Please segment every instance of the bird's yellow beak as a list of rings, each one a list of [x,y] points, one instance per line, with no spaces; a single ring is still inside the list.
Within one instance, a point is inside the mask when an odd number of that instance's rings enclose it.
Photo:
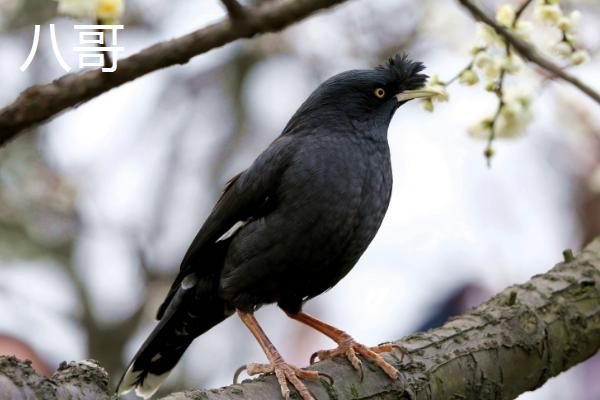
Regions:
[[[438,92],[433,90],[425,89],[415,89],[413,90],[406,90],[396,95],[397,100],[400,102],[406,101],[419,98],[427,98],[435,96],[441,94]]]

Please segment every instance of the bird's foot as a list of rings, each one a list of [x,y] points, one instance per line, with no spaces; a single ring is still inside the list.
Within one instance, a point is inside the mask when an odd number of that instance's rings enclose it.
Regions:
[[[390,352],[394,349],[399,349],[403,355],[407,353],[402,347],[396,344],[388,343],[370,348],[357,342],[349,335],[345,334],[338,344],[337,348],[329,350],[322,350],[315,353],[311,356],[310,363],[313,364],[316,358],[323,360],[339,356],[345,356],[350,362],[353,367],[360,372],[362,382],[364,375],[362,368],[362,363],[358,357],[359,354],[366,359],[371,361],[378,366],[392,379],[398,379],[399,373],[394,366],[384,360],[380,353]]]
[[[329,380],[332,385],[333,379],[328,375],[316,371],[304,370],[281,361],[271,364],[264,364],[250,363],[239,368],[236,372],[234,378],[234,383],[237,383],[239,375],[242,371],[246,370],[247,374],[251,376],[259,374],[270,374],[274,373],[280,386],[281,392],[283,396],[286,400],[290,399],[290,390],[287,384],[288,380],[304,400],[315,400],[300,379],[303,378],[314,380],[319,380],[323,377]]]

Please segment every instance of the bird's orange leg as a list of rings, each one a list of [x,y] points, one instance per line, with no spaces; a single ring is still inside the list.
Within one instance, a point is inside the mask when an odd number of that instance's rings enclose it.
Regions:
[[[317,351],[316,356],[321,360],[341,355],[345,355],[348,359],[354,368],[361,372],[361,380],[362,378],[362,371],[361,362],[357,356],[359,354],[377,365],[392,379],[397,379],[399,374],[397,370],[382,357],[379,353],[389,352],[394,348],[398,348],[403,352],[405,351],[400,346],[393,344],[384,344],[370,348],[357,342],[347,333],[332,326],[318,320],[302,312],[295,314],[288,314],[289,317],[317,330],[335,341],[338,345],[337,349]]]
[[[269,364],[260,364],[250,363],[245,366],[246,371],[250,375],[265,373],[274,373],[280,386],[282,395],[286,400],[290,398],[290,391],[287,384],[287,380],[294,386],[304,400],[315,400],[306,387],[298,378],[306,378],[315,380],[319,380],[320,374],[315,371],[302,370],[285,362],[277,350],[268,338],[260,326],[252,313],[247,313],[237,310],[238,315],[256,339],[263,350],[269,361]],[[240,371],[238,370],[236,377]]]

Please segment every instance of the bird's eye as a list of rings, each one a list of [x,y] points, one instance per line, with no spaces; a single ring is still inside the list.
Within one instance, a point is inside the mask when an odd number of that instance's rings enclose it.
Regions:
[[[377,88],[374,90],[374,94],[376,97],[381,99],[385,97],[385,90],[382,88]]]

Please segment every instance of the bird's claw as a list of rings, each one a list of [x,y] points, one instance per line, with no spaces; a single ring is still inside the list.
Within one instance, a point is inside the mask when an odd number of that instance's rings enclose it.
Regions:
[[[315,400],[306,387],[299,378],[304,378],[314,380],[320,380],[322,377],[330,381],[330,384],[333,384],[333,378],[326,374],[315,371],[301,369],[283,362],[277,362],[273,364],[263,364],[251,363],[244,365],[237,369],[234,375],[234,384],[238,384],[239,375],[245,370],[249,376],[260,374],[275,374],[277,380],[280,386],[282,396],[287,400],[290,398],[290,390],[288,386],[288,381],[298,392],[303,400]]]
[[[323,372],[318,372],[319,376],[319,377],[326,378],[324,379],[328,381],[329,386],[333,386],[335,382],[334,378],[331,376]]]
[[[239,383],[238,379],[239,379],[240,374],[247,369],[247,365],[245,364],[236,369],[236,370],[233,377],[233,384],[235,385]]]
[[[312,365],[317,362],[318,354],[319,352],[317,351],[312,354],[309,360],[309,365]]]
[[[390,352],[393,348],[398,348],[403,355],[408,353],[400,346],[392,343],[384,344],[371,348],[356,342],[352,338],[348,337],[335,349],[318,351],[312,355],[310,360],[312,365],[316,359],[321,360],[338,356],[343,355],[347,358],[353,367],[359,372],[361,381],[364,379],[364,373],[362,363],[358,357],[360,355],[376,364],[392,379],[398,379],[399,373],[393,366],[383,359],[379,353]]]
[[[407,349],[401,345],[397,343],[390,342],[386,342],[374,347],[369,348],[376,353],[385,353],[392,352],[395,348],[400,354],[400,362],[403,362],[406,355],[409,359],[409,363],[410,362],[414,361],[411,355]]]
[[[359,371],[359,379],[361,383],[363,382],[364,378],[364,371],[363,367],[362,362],[359,361],[358,367],[359,368],[353,367]]]

